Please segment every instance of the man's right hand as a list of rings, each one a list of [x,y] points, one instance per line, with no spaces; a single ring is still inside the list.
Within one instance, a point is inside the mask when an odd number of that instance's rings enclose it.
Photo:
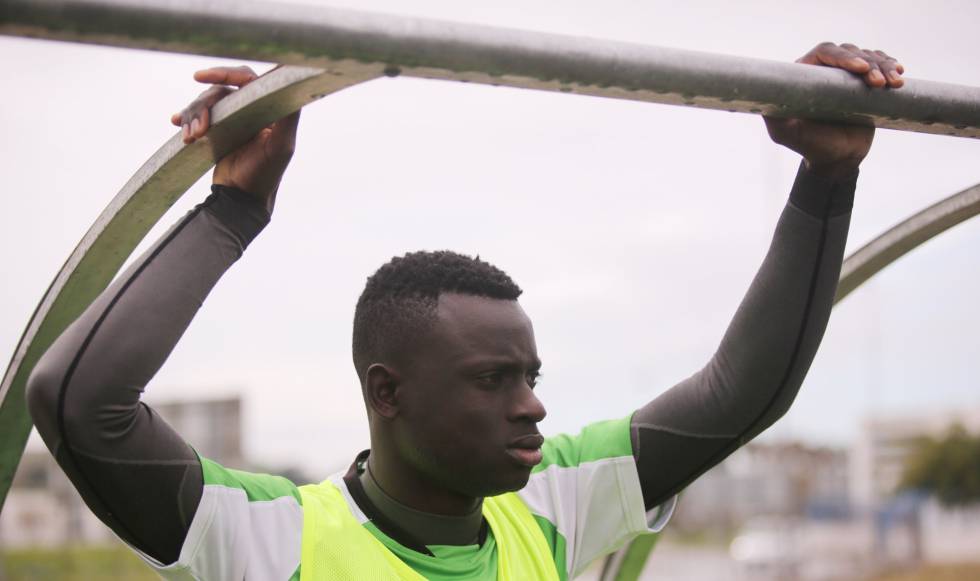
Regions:
[[[294,152],[296,135],[300,112],[298,111],[261,130],[250,140],[218,161],[213,174],[213,183],[234,187],[261,198],[271,214],[280,180]],[[183,142],[189,144],[205,136],[210,126],[210,108],[224,97],[258,78],[255,72],[247,66],[235,67],[218,67],[198,71],[193,75],[196,81],[212,85],[181,111],[171,116],[171,123],[182,128]]]
[[[874,134],[874,126],[818,122],[808,120],[765,116],[764,120],[771,138],[776,142],[802,155],[807,170],[830,177],[845,177],[854,175],[859,165],[870,149]],[[879,50],[866,50],[847,43],[840,45],[824,41],[796,61],[805,64],[832,67],[842,69],[862,79],[867,87],[878,90],[896,90],[904,85],[904,67],[894,58]]]

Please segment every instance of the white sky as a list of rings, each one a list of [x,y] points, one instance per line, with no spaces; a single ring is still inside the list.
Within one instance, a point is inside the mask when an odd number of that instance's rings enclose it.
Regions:
[[[315,475],[340,467],[367,444],[366,424],[349,354],[351,312],[365,278],[389,257],[411,250],[446,248],[478,254],[508,271],[526,291],[522,303],[535,322],[545,378],[539,390],[549,410],[545,433],[574,430],[589,421],[624,415],[705,364],[763,255],[795,173],[797,158],[770,142],[756,117],[586,97],[397,78],[378,80],[330,97],[304,112],[297,153],[281,189],[275,221],[219,285],[149,391],[156,400],[244,394],[248,454],[271,465],[301,463]],[[5,274],[0,293],[0,353],[11,353],[36,303],[71,249],[132,172],[174,132],[167,118],[201,90],[189,77],[194,70],[228,61],[0,37],[0,113],[4,208],[0,215],[0,254]],[[775,436],[846,444],[865,414],[980,406],[977,379],[980,222],[962,225],[907,256],[839,306],[794,410],[770,432]],[[980,86],[979,4],[967,0],[920,2],[667,2],[651,1],[466,3],[438,1],[349,0],[332,5],[562,33],[792,61],[820,40],[850,41],[898,56],[913,77]],[[980,180],[980,141],[880,131],[859,183],[849,247],[851,251],[910,214]],[[207,194],[207,178],[191,190],[161,224],[168,224]]]

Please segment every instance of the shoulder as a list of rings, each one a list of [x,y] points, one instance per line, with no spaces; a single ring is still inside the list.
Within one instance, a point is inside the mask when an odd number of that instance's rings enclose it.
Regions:
[[[532,475],[554,468],[577,468],[584,465],[627,457],[632,462],[632,446],[630,438],[630,417],[617,419],[597,422],[584,427],[578,434],[571,435],[563,434],[546,439],[542,449],[543,461],[533,469]]]
[[[184,579],[188,573],[195,579],[234,580],[242,579],[247,569],[250,578],[267,579],[291,579],[300,565],[303,516],[301,496],[298,487],[291,481],[280,476],[249,472],[227,468],[211,460],[200,457],[204,483],[203,493],[180,554],[178,562],[165,567],[150,563],[165,579]]]
[[[589,424],[577,434],[547,438],[542,448],[543,460],[533,471],[527,485],[517,493],[534,516],[552,548],[556,564],[565,570],[570,578],[578,574],[594,559],[615,550],[637,534],[648,530],[630,437],[630,417]]]
[[[297,486],[291,481],[281,476],[249,472],[227,468],[213,461],[202,457],[201,462],[205,490],[211,489],[225,489],[237,492],[237,496],[244,495],[244,499],[248,502],[265,502],[283,499],[288,503],[291,498],[298,506],[303,503]]]

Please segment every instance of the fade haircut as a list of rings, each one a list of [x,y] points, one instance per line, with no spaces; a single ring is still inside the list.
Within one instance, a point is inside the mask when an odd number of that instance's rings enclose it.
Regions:
[[[354,364],[359,378],[363,383],[368,367],[375,363],[387,361],[401,353],[418,337],[419,332],[428,329],[435,320],[439,296],[444,293],[455,293],[506,300],[516,300],[523,292],[506,273],[483,260],[450,251],[420,251],[393,258],[369,277],[355,309],[352,347]]]

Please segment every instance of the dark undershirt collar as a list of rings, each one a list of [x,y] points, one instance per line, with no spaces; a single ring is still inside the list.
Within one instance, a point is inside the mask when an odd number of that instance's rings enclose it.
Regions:
[[[343,479],[354,500],[369,519],[385,534],[406,547],[421,553],[432,555],[426,545],[482,545],[485,540],[488,527],[482,515],[482,505],[468,515],[458,517],[434,514],[416,510],[403,504],[392,498],[381,488],[367,468],[367,450],[357,456]]]

